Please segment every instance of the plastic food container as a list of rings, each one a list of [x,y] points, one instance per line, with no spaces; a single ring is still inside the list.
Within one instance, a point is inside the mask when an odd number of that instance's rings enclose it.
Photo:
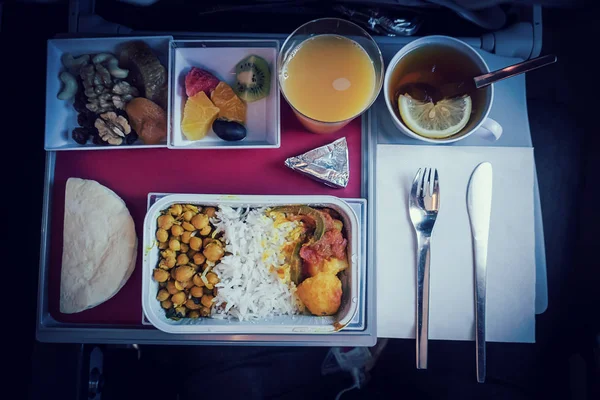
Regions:
[[[84,145],[77,144],[71,137],[72,130],[79,126],[77,122],[77,113],[73,106],[74,99],[66,100],[61,100],[56,97],[62,89],[62,83],[59,77],[60,73],[66,70],[62,63],[61,58],[64,53],[70,53],[75,57],[85,54],[112,53],[118,57],[119,48],[127,42],[136,41],[144,41],[153,51],[167,71],[168,86],[170,83],[170,43],[174,37],[170,36],[141,36],[139,37],[117,37],[58,39],[49,40],[47,46],[46,108],[45,133],[45,150],[55,151],[60,150],[110,150],[167,147],[166,139],[162,144],[152,145],[145,145],[139,140],[131,145],[96,145],[90,142]],[[167,122],[167,132],[170,126]]]
[[[275,40],[174,40],[171,44],[171,52],[170,111],[168,117],[171,126],[168,139],[168,148],[173,149],[217,149],[280,148],[280,99],[277,75],[277,59],[279,42]],[[181,125],[185,103],[187,99],[185,88],[185,77],[193,66],[207,71],[233,87],[236,80],[236,63],[251,55],[261,56],[269,64],[271,77],[269,95],[265,98],[247,104],[246,127],[248,136],[240,141],[223,141],[211,129],[205,137],[196,141],[190,141],[182,134]]]
[[[157,328],[168,333],[195,334],[205,333],[272,334],[302,334],[313,333],[318,334],[335,332],[344,328],[352,319],[358,307],[358,268],[360,261],[360,242],[357,216],[349,205],[341,199],[331,196],[256,196],[173,194],[161,198],[148,210],[144,222],[143,241],[142,302],[143,310],[149,321]],[[158,263],[159,253],[155,237],[157,226],[157,220],[161,211],[177,203],[186,203],[203,206],[260,207],[287,205],[306,205],[316,207],[328,207],[338,212],[341,216],[344,224],[345,234],[348,241],[347,252],[350,267],[339,275],[342,283],[343,292],[340,309],[336,315],[321,317],[309,315],[278,316],[263,320],[251,321],[226,320],[207,318],[172,320],[166,317],[165,313],[156,297],[159,284],[152,279],[152,272]]]

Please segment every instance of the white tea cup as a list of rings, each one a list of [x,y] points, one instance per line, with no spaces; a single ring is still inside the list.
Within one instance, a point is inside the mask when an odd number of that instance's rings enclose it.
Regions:
[[[463,41],[448,36],[427,36],[410,42],[397,52],[388,65],[385,75],[383,87],[386,104],[395,125],[401,132],[410,137],[427,142],[439,144],[456,142],[474,134],[495,140],[499,139],[503,131],[502,126],[488,116],[492,106],[494,97],[494,89],[493,84],[479,90],[484,94],[482,104],[478,104],[478,110],[472,114],[466,126],[457,133],[446,138],[431,138],[419,135],[407,127],[402,120],[392,98],[396,89],[393,85],[392,78],[396,69],[406,61],[406,57],[410,52],[421,50],[426,46],[445,47],[453,52],[457,52],[459,56],[465,57],[477,67],[479,74],[489,73],[490,69],[479,53]]]

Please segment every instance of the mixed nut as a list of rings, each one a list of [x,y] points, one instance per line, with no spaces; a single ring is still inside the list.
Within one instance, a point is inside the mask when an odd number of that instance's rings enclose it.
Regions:
[[[59,93],[58,98],[64,100],[74,97],[79,87],[76,77],[80,79],[87,102],[86,107],[90,112],[99,113],[112,111],[116,108],[123,109],[126,103],[139,95],[138,90],[127,82],[120,80],[127,78],[129,71],[118,67],[118,62],[115,56],[109,53],[102,53],[94,56],[86,55],[75,58],[69,53],[65,53],[61,59],[64,65],[68,70],[61,73],[60,77],[64,84],[63,90]]]
[[[96,120],[94,125],[102,139],[112,145],[118,145],[122,144],[127,135],[131,134],[131,128],[126,118],[122,116],[118,115],[114,112],[108,112],[100,115],[100,117]]]
[[[110,53],[86,54],[75,57],[67,52],[60,58],[66,70],[58,76],[63,83],[63,87],[57,97],[62,100],[74,99],[74,107],[78,114],[77,121],[80,126],[72,131],[72,139],[79,144],[84,145],[90,140],[97,145],[110,145],[133,144],[139,137],[145,144],[156,144],[166,138],[166,114],[161,107],[149,99],[134,108],[135,124],[130,122],[132,117],[126,105],[135,99],[150,95],[162,104],[166,104],[162,97],[166,92],[166,71],[146,43],[138,41],[127,42],[121,53],[121,60],[129,69],[122,68],[116,55]],[[134,125],[143,128],[138,132],[133,129]],[[148,121],[148,129],[144,127]]]

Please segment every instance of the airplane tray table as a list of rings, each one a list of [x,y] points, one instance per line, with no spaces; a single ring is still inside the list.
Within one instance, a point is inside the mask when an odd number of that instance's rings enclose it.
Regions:
[[[59,309],[60,276],[62,252],[62,229],[64,209],[64,192],[67,179],[72,176],[96,180],[114,190],[126,203],[136,225],[137,235],[141,238],[142,224],[147,208],[148,194],[154,192],[238,194],[325,194],[354,199],[348,201],[359,217],[363,240],[361,244],[362,251],[366,254],[366,201],[361,198],[361,166],[362,121],[358,118],[338,133],[327,136],[315,135],[305,132],[289,107],[283,106],[281,118],[284,138],[281,149],[239,150],[179,150],[159,149],[104,151],[49,152],[47,155],[38,305],[37,337],[42,341],[79,342],[199,344],[248,343],[303,345],[373,345],[376,340],[374,313],[372,268],[367,268],[366,257],[359,267],[359,282],[363,281],[359,295],[359,309],[351,323],[342,331],[329,334],[244,335],[240,334],[168,334],[144,324],[141,305],[141,253],[143,249],[138,248],[138,259],[136,269],[127,283],[113,298],[91,309],[75,314],[63,314]],[[350,162],[350,183],[345,189],[333,189],[305,177],[285,167],[283,162],[286,158],[333,141],[340,137],[347,137]],[[246,158],[246,165],[241,171],[239,159]]]
[[[47,152],[42,225],[42,239],[36,329],[38,340],[45,342],[116,343],[274,345],[313,346],[370,346],[376,342],[375,268],[373,254],[368,250],[374,248],[374,157],[376,145],[380,143],[414,144],[412,139],[393,132],[381,94],[373,107],[338,133],[327,136],[317,136],[302,132],[302,128],[283,99],[281,103],[282,149],[262,150],[255,159],[268,158],[260,161],[260,166],[267,168],[276,176],[275,182],[287,185],[268,189],[255,184],[262,177],[255,174],[241,174],[248,179],[219,183],[217,179],[209,180],[210,188],[203,193],[267,194],[329,194],[344,198],[361,198],[365,200],[350,201],[361,220],[363,235],[365,291],[365,307],[354,320],[350,329],[332,334],[264,335],[175,335],[165,333],[144,324],[141,309],[141,287],[117,294],[133,304],[126,310],[106,313],[106,310],[89,314],[83,319],[64,314],[58,315],[58,290],[60,282],[60,268],[51,268],[52,263],[60,262],[61,246],[52,246],[53,242],[62,244],[62,237],[52,239],[51,233],[56,230],[62,234],[62,213],[65,181],[68,176],[76,176],[103,179],[108,172],[88,167],[87,157],[97,157],[90,162],[105,162],[108,169],[115,170],[116,155],[124,152]],[[330,189],[285,169],[283,165],[285,158],[332,141],[344,135],[348,139],[351,162],[351,182],[348,188],[341,190]],[[504,134],[498,142],[487,142],[471,137],[457,145],[481,145],[531,147],[531,142],[525,97],[525,80],[522,76],[498,84],[495,103],[490,115],[504,126]],[[536,183],[535,200],[537,285],[536,290],[536,313],[542,313],[547,305],[545,256],[538,188]],[[134,219],[145,214],[147,192],[198,192],[201,181],[188,176],[181,181],[189,185],[184,188],[159,173],[163,180],[157,185],[143,183],[146,193],[136,192],[129,193],[136,206],[132,210]],[[176,152],[165,149],[133,151],[126,165],[135,165],[136,157],[177,154],[189,162],[190,155],[209,155],[207,162],[221,162],[224,152],[190,150]],[[407,42],[416,38],[376,38],[386,61]],[[244,34],[186,34],[184,38],[259,38],[284,40],[286,35]],[[516,60],[481,52],[492,69],[510,64]],[[113,189],[129,191],[127,179],[121,178],[117,188],[109,186]],[[132,278],[134,285],[139,284],[141,268],[139,264]],[[242,150],[232,150],[232,157],[243,157]],[[477,47],[479,40],[462,39]],[[143,178],[143,174],[134,174],[130,180]],[[260,168],[254,167],[253,172],[260,173]],[[131,208],[129,198],[124,199]]]

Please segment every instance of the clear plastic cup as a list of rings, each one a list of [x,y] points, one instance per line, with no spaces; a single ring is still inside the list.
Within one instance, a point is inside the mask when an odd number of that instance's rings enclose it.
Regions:
[[[313,133],[326,134],[339,130],[370,107],[376,99],[382,87],[384,74],[384,65],[381,51],[372,37],[362,28],[351,22],[336,18],[324,18],[311,21],[297,28],[284,42],[279,54],[278,63],[278,78],[282,94],[304,127]],[[369,57],[373,65],[375,73],[375,81],[370,100],[362,110],[349,118],[339,121],[329,122],[316,119],[304,114],[297,110],[286,94],[283,81],[285,78],[283,73],[286,69],[287,63],[293,55],[295,50],[305,41],[319,35],[332,35],[344,37],[354,41],[362,47]]]

